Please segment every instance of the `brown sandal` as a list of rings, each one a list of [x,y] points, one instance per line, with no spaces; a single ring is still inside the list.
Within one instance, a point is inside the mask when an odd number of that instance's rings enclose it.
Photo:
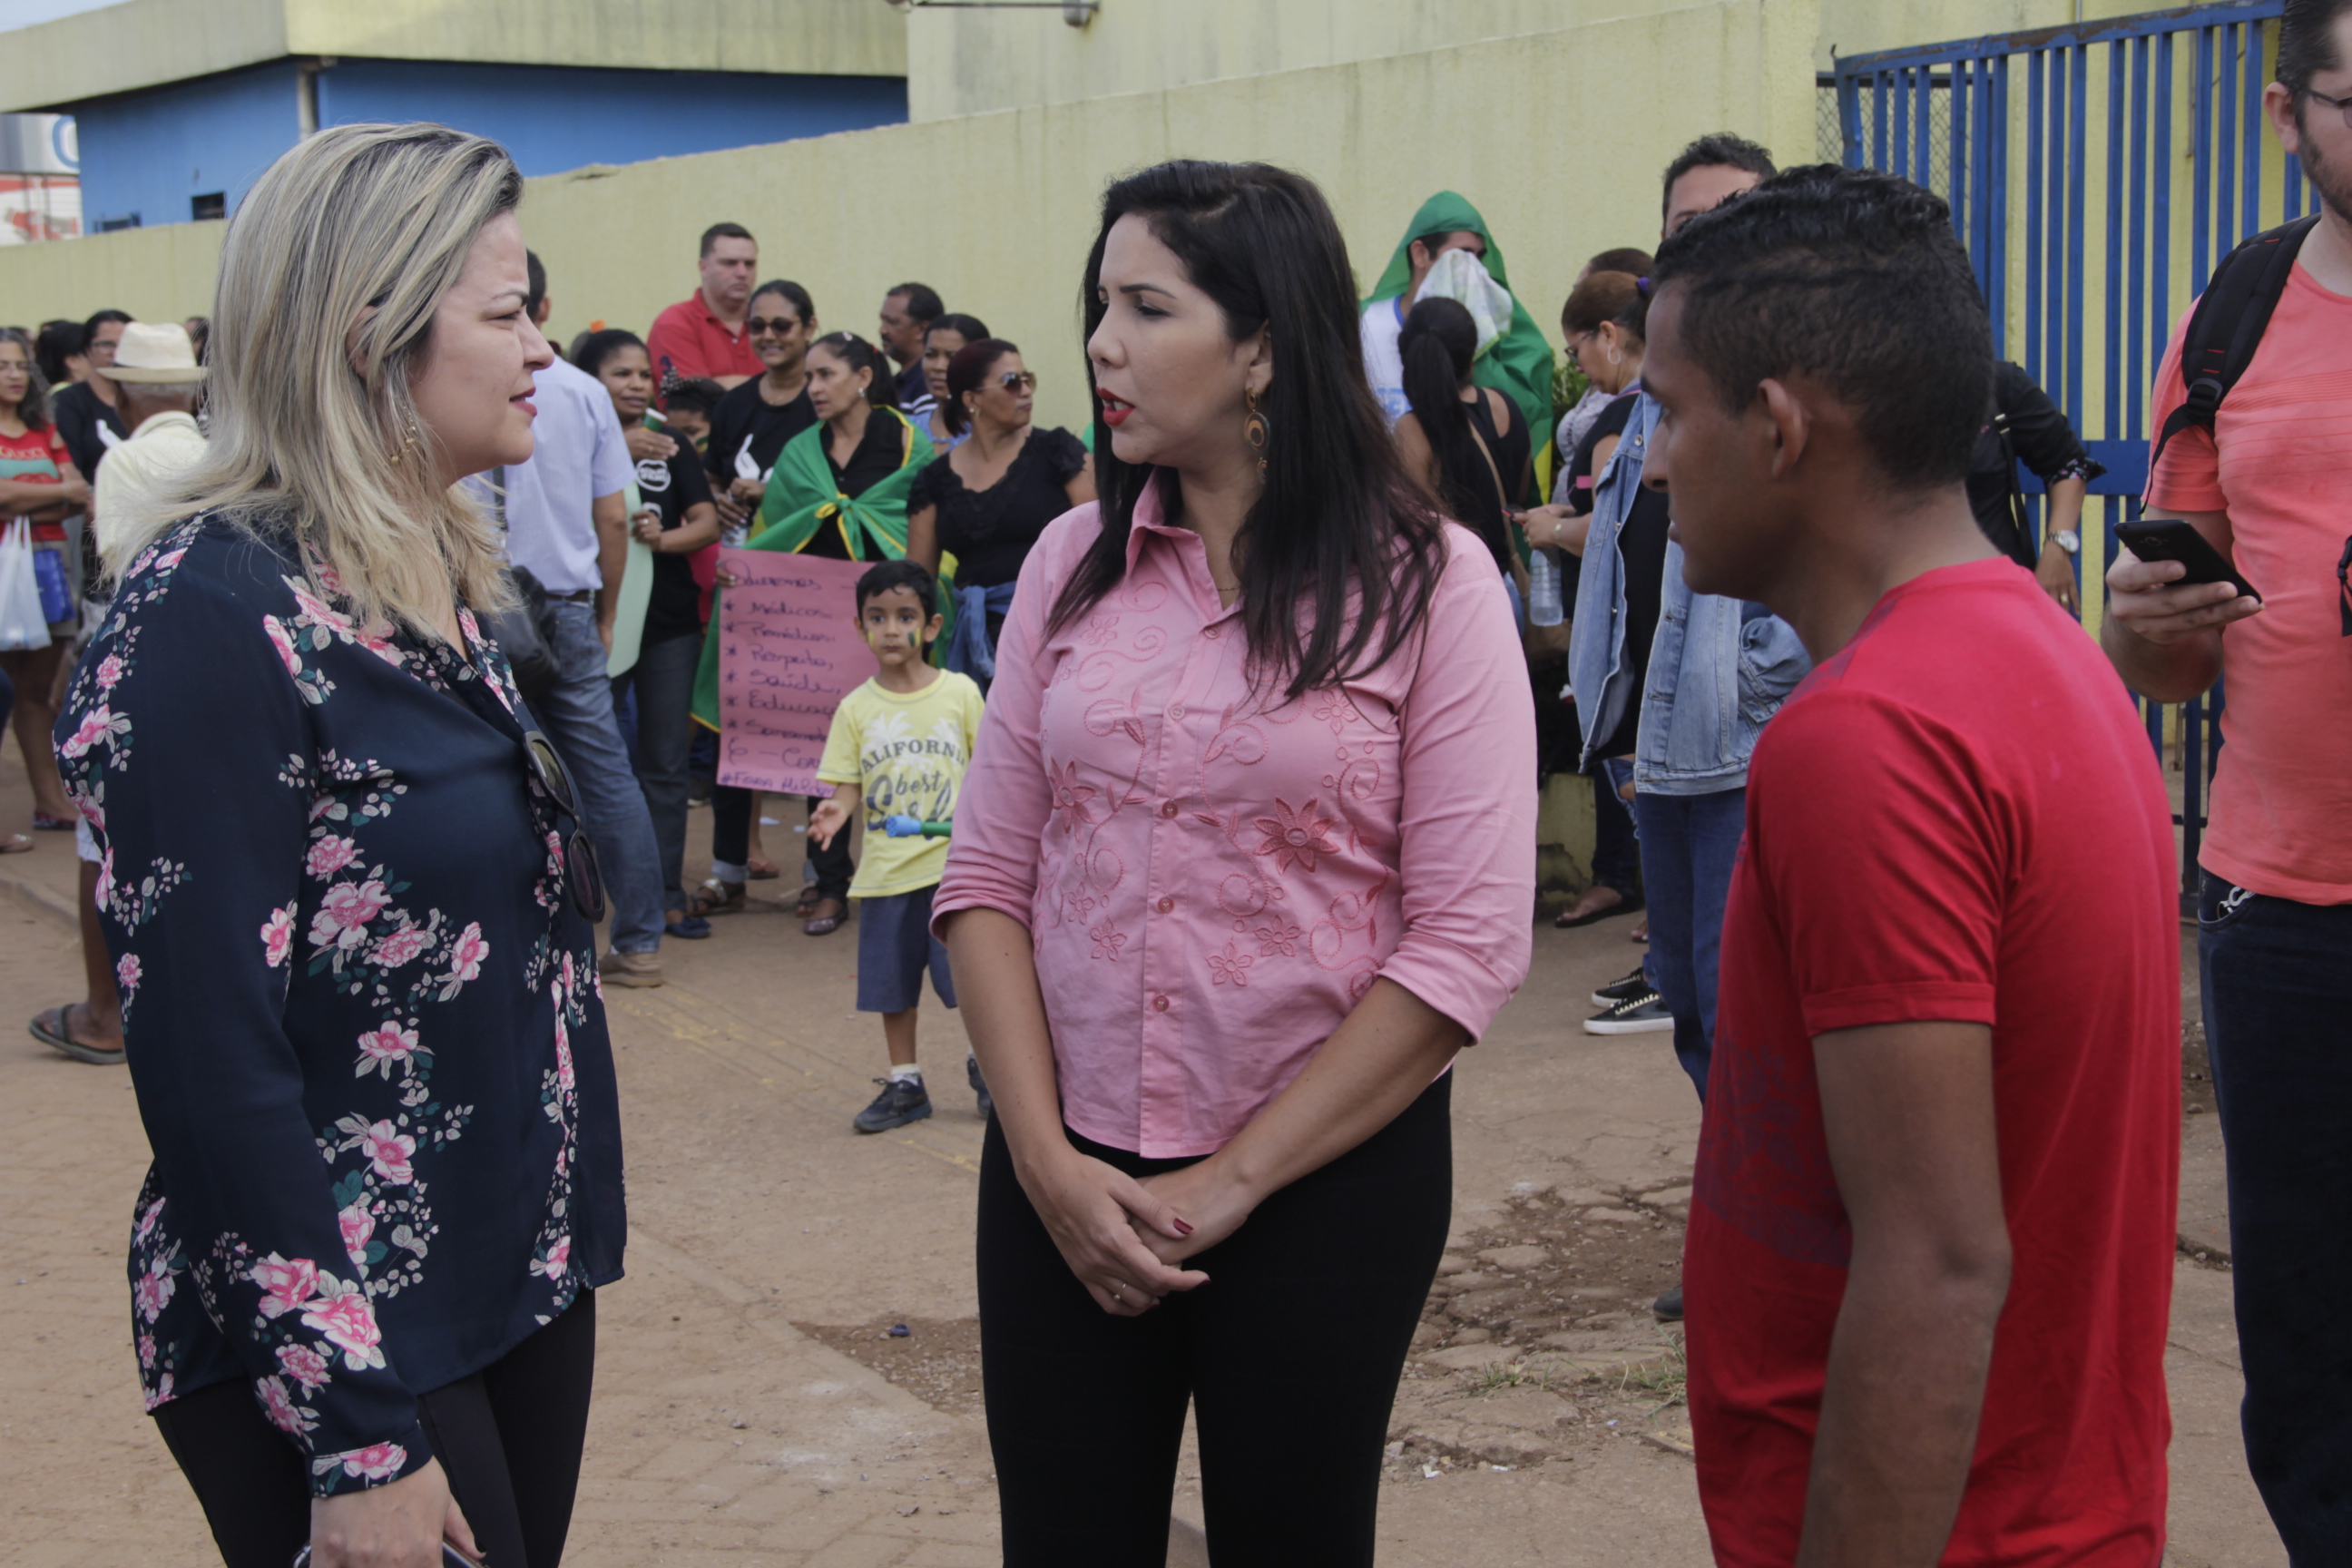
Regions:
[[[687,914],[695,917],[706,917],[716,914],[740,912],[745,908],[746,893],[744,884],[725,882],[714,878],[707,880],[687,897]]]
[[[848,912],[845,900],[828,897],[818,900],[811,916],[803,923],[803,933],[813,936],[821,936],[832,933],[845,922]],[[830,906],[835,912],[829,914],[822,912]]]

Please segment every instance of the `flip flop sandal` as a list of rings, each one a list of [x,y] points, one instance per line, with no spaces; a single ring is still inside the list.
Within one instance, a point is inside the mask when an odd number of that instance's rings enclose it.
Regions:
[[[804,921],[814,918],[815,910],[823,900],[814,889],[814,884],[807,884],[794,908],[794,917]]]
[[[34,841],[24,835],[12,833],[0,837],[0,855],[27,852],[35,847]]]
[[[724,882],[711,878],[688,895],[687,913],[690,918],[702,918],[716,914],[740,912],[745,907],[746,893],[742,884]]]
[[[32,825],[37,831],[73,831],[77,824],[72,817],[58,817],[37,811],[33,815]]]
[[[752,858],[747,864],[747,876],[749,879],[757,880],[778,879],[781,876],[780,870],[772,862],[758,858]]]
[[[835,906],[841,912],[834,914],[813,914],[803,924],[803,933],[813,936],[827,935],[839,929],[845,920],[847,913],[846,905],[843,900],[829,898],[820,900],[815,907],[820,910],[828,905]]]
[[[28,1032],[37,1039],[79,1061],[93,1065],[122,1065],[127,1058],[125,1050],[120,1047],[111,1049],[86,1045],[71,1038],[66,1023],[71,1004],[53,1008],[34,1017],[28,1025]]]

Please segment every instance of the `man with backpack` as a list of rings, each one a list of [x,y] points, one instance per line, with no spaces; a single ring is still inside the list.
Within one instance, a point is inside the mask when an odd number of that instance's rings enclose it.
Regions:
[[[2242,1418],[2250,1469],[2295,1565],[2352,1562],[2352,1338],[2341,1325],[2352,1279],[2352,0],[2287,0],[2266,111],[2285,152],[2298,155],[2321,200],[2316,217],[2252,239],[2222,263],[2158,371],[2147,520],[2185,521],[2234,568],[2239,581],[2189,581],[2221,573],[2119,553],[2101,641],[2130,687],[2157,702],[2186,701],[2227,679],[2223,739],[2200,859],[2200,964],[2205,1025],[2226,1142],[2236,1316],[2247,1389]]]

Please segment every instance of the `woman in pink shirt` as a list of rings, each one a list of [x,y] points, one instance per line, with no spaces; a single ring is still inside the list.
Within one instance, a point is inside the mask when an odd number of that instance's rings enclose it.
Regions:
[[[1050,525],[1024,564],[936,909],[996,1112],[983,1152],[977,1249],[987,1402],[1009,1564],[1161,1563],[1186,1404],[1196,1400],[1211,1549],[1220,1566],[1370,1563],[1381,1450],[1397,1379],[1450,1223],[1449,1064],[1511,995],[1528,969],[1534,864],[1535,757],[1531,705],[1503,588],[1484,549],[1406,479],[1364,374],[1345,245],[1318,189],[1265,165],[1176,162],[1115,184],[1084,282],[1102,498]]]

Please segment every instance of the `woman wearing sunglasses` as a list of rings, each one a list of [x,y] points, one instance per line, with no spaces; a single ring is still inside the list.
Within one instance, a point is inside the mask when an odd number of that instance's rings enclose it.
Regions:
[[[135,1208],[130,1265],[137,1356],[149,1405],[232,1568],[283,1568],[307,1544],[314,1565],[438,1563],[443,1542],[500,1564],[555,1564],[569,1524],[594,1370],[594,1289],[620,1276],[625,1222],[615,1089],[591,927],[603,900],[570,784],[475,616],[502,600],[499,534],[457,481],[531,456],[534,377],[552,353],[529,319],[518,170],[498,144],[434,125],[333,127],[286,153],[242,201],[226,234],[214,316],[208,456],[177,495],[115,523],[119,594],[73,684],[56,739],[69,789],[103,842],[99,902],[121,993],[129,1063],[154,1161]]]
[[[908,557],[938,573],[943,553],[954,557],[955,630],[940,661],[947,668],[969,675],[986,689],[995,672],[994,652],[1023,564],[1045,526],[1066,510],[1097,499],[1091,458],[1079,439],[1059,427],[1038,430],[1031,424],[1036,377],[1025,368],[1017,346],[1001,339],[983,339],[959,350],[948,365],[940,415],[960,443],[930,463],[914,483],[908,502]]]

